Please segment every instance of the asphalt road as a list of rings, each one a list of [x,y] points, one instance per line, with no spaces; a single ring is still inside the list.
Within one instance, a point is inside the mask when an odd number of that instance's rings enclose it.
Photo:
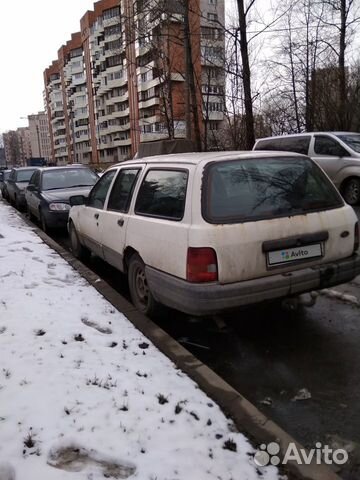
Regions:
[[[213,319],[195,319],[168,309],[156,319],[157,323],[181,343],[197,357],[220,375],[268,416],[308,448],[314,448],[317,441],[329,445],[346,446],[353,450],[348,463],[339,473],[345,480],[359,480],[360,473],[360,308],[340,300],[321,296],[314,307],[301,309],[296,312],[289,312],[279,309],[253,307]],[[87,265],[124,295],[128,296],[126,278],[97,258],[92,258]],[[302,388],[311,394],[311,399],[293,401],[295,397]],[[346,287],[360,298],[360,280]],[[57,234],[55,239],[66,245],[67,239]],[[356,210],[360,218],[360,208]]]

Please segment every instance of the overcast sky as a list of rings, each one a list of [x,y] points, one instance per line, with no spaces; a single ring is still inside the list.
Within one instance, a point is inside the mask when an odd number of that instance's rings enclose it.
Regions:
[[[87,10],[92,10],[94,0],[62,0],[58,2],[51,0],[18,0],[1,2],[0,55],[1,64],[0,85],[0,134],[10,129],[28,125],[27,121],[19,118],[43,110],[43,71],[57,56],[57,51],[69,38],[72,33],[80,30],[80,19]]]

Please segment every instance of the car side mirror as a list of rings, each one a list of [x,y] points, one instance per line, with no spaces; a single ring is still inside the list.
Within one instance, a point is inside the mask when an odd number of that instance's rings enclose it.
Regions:
[[[28,185],[26,188],[26,190],[31,192],[36,190],[36,189],[35,185],[31,184],[32,185]]]
[[[85,196],[81,195],[73,195],[75,196],[71,196],[69,200],[71,206],[82,205],[86,205],[86,200]]]

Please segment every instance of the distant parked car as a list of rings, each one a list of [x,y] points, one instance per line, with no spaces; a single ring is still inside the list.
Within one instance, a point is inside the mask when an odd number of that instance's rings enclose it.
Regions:
[[[291,153],[239,152],[208,152],[157,156],[127,161],[109,168],[99,180],[87,198],[76,196],[70,198],[71,207],[68,226],[73,253],[80,259],[92,252],[127,274],[130,292],[134,305],[145,314],[153,313],[158,302],[192,315],[206,315],[241,306],[271,300],[295,297],[302,293],[343,283],[350,280],[360,273],[359,240],[358,220],[353,209],[345,203],[334,186],[320,168],[308,157]]]
[[[0,173],[0,188],[2,196],[5,199],[7,199],[7,190],[6,181],[8,180],[11,170],[7,170],[1,170]]]
[[[25,190],[33,173],[36,168],[30,167],[16,167],[11,170],[8,180],[6,182],[7,196],[10,203],[19,209],[23,209],[26,207],[25,194]]]
[[[69,210],[70,210],[69,197],[76,194],[80,194],[86,197],[93,186],[98,180],[98,176],[88,167],[70,165],[72,166],[39,168],[35,170],[27,187],[25,195],[28,213],[30,218],[35,218],[39,220],[44,231],[46,231],[51,228],[62,228],[66,227]]]
[[[360,133],[346,132],[310,132],[308,133],[287,135],[263,138],[256,141],[253,150],[280,151],[288,151],[308,155],[321,166],[339,190],[348,204],[355,205],[360,203]]]

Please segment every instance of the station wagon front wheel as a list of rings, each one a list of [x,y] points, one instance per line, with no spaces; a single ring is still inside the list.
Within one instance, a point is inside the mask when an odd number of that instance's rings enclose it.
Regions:
[[[71,249],[74,256],[78,259],[82,261],[86,261],[90,258],[91,254],[90,250],[83,246],[80,241],[74,225],[71,221],[69,228],[69,234],[71,245]]]
[[[128,281],[131,298],[134,305],[138,310],[146,315],[154,315],[158,308],[158,305],[151,293],[147,281],[145,269],[145,265],[141,258],[135,253],[130,259],[128,269]]]

